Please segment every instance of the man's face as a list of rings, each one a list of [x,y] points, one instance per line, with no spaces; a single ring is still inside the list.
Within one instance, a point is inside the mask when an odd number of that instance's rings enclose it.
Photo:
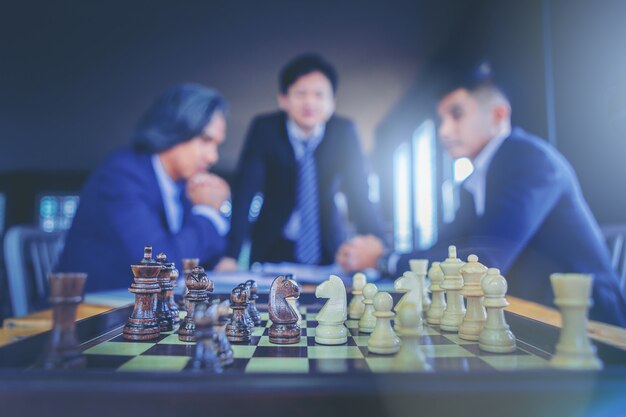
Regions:
[[[169,159],[171,162],[173,178],[176,180],[181,179],[187,180],[196,174],[205,172],[219,160],[218,146],[222,144],[225,139],[226,129],[226,124],[225,119],[222,113],[216,112],[209,123],[204,128],[202,134],[195,137],[183,143],[179,144],[164,152],[169,154]]]
[[[438,108],[438,113],[441,119],[441,123],[438,130],[439,139],[453,158],[467,157],[471,159],[475,158],[494,135],[495,127],[493,115],[486,106],[482,105],[468,90],[461,88],[450,93],[441,99]]]
[[[329,79],[319,71],[316,71],[299,77],[289,88],[286,94],[279,95],[279,102],[280,106],[295,123],[302,129],[306,131],[311,131],[317,124],[324,123],[331,117],[335,107],[334,93]]]

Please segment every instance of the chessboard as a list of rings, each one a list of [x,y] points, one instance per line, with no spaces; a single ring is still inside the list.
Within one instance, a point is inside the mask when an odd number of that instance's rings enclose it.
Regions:
[[[268,319],[267,306],[260,303],[262,325],[254,329],[250,343],[241,344],[233,343],[234,364],[223,369],[225,373],[381,373],[402,371],[393,368],[393,355],[380,355],[368,352],[367,343],[370,335],[358,332],[358,320],[347,320],[346,325],[349,331],[348,342],[342,345],[329,346],[315,343],[316,315],[323,305],[314,303],[299,306],[302,318],[300,343],[288,345],[278,345],[270,342],[268,332],[271,323]],[[183,371],[189,359],[194,353],[195,343],[181,342],[175,332],[164,332],[156,341],[142,342],[129,342],[122,337],[121,328],[102,337],[83,344],[83,352],[86,358],[88,368],[138,372],[167,371],[174,372]],[[438,326],[426,325],[420,341],[424,353],[434,371],[516,370],[549,367],[549,353],[521,340],[515,353],[497,354],[480,351],[477,342],[470,342],[460,339],[457,334],[442,331]]]

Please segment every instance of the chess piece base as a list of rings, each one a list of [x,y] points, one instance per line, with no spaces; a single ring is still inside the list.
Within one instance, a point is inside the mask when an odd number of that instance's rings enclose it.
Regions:
[[[159,325],[155,319],[138,319],[130,318],[128,323],[123,327],[123,338],[126,340],[136,341],[145,340],[152,340],[157,339],[160,335]]]
[[[347,343],[347,336],[348,332],[346,327],[342,323],[334,324],[322,324],[320,323],[315,331],[315,342],[320,344],[329,345],[339,345]]]
[[[269,342],[277,344],[294,344],[299,342],[301,338],[301,330],[299,326],[295,323],[291,324],[283,324],[273,323],[270,328],[268,332],[269,338]]]
[[[599,370],[603,368],[603,365],[596,355],[594,347],[585,352],[565,349],[557,345],[555,354],[549,362],[551,367],[563,369],[574,369],[579,370],[583,369],[594,370]]]
[[[400,351],[400,343],[398,339],[397,344],[398,345],[385,346],[372,344],[368,343],[368,352],[379,354],[386,355],[394,354]]]
[[[484,329],[479,338],[479,348],[484,351],[494,353],[512,353],[517,349],[516,344],[516,340],[512,333],[508,330],[507,331]]]

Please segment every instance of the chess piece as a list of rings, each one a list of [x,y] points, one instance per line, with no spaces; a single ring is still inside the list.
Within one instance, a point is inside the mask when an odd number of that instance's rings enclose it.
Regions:
[[[270,289],[269,300],[269,316],[272,324],[268,332],[270,342],[277,344],[292,344],[300,342],[301,332],[300,326],[297,324],[298,316],[293,307],[287,302],[286,298],[297,298],[300,293],[299,288],[293,280],[288,279],[284,276],[278,276],[273,282]]]
[[[293,310],[297,316],[298,318],[297,322],[298,326],[302,327],[302,316],[300,312],[299,301],[298,303],[299,296],[297,297],[287,297],[286,300]],[[293,274],[287,274],[286,273],[285,278],[291,280],[294,284],[294,285],[298,286],[297,282],[296,282]]]
[[[374,312],[374,305],[373,307],[374,298],[378,292],[377,286],[372,283],[367,283],[363,289],[363,294],[364,298],[363,302],[365,306],[363,314],[360,319],[358,325],[358,329],[360,333],[365,333],[369,334],[374,330],[376,323],[376,319],[373,314]]]
[[[440,266],[444,274],[444,280],[440,287],[447,291],[447,306],[442,316],[440,323],[440,328],[445,331],[454,332],[458,332],[460,325],[462,322],[466,312],[462,295],[459,292],[463,286],[463,281],[462,277],[459,273],[459,269],[465,264],[456,256],[456,247],[452,245],[448,249],[449,256]]]
[[[422,311],[427,312],[430,307],[431,303],[428,287],[426,284],[426,277],[428,269],[428,259],[414,259],[409,261],[410,268],[412,272],[416,274],[421,283],[422,293]]]
[[[180,324],[180,312],[179,307],[175,300],[174,294],[174,290],[177,284],[179,276],[179,272],[176,267],[174,262],[168,262],[171,266],[170,277],[170,283],[171,285],[166,294],[166,299],[168,304],[173,325],[175,327]]]
[[[479,348],[485,351],[495,353],[509,353],[516,351],[516,339],[505,320],[503,308],[509,305],[505,298],[505,295],[508,288],[505,278],[500,274],[500,270],[496,268],[489,268],[486,275],[482,278],[481,286],[485,295],[484,304],[486,311],[486,321],[479,336]]]
[[[193,320],[195,324],[195,334],[196,342],[194,355],[189,361],[186,369],[211,373],[220,373],[223,371],[222,364],[218,356],[219,347],[217,341],[216,326],[219,326],[219,319],[218,306],[214,304],[210,305],[205,302],[201,302],[195,306]]]
[[[367,278],[365,274],[360,272],[353,275],[352,282],[352,298],[349,305],[348,309],[349,313],[349,318],[355,320],[360,319],[364,311],[365,307],[363,303],[364,298],[362,294],[363,289],[367,283]]]
[[[144,258],[138,263],[130,266],[134,276],[134,282],[128,292],[135,293],[135,303],[133,312],[123,330],[123,338],[132,341],[152,340],[157,339],[160,335],[160,329],[156,317],[156,294],[161,291],[157,278],[162,268],[161,264],[157,263],[152,257],[152,247],[147,245],[144,249]]]
[[[338,345],[347,343],[347,337],[348,331],[344,324],[347,318],[347,299],[345,286],[339,277],[335,275],[330,275],[329,279],[317,286],[315,294],[316,298],[328,298],[328,300],[317,315],[318,326],[315,331],[315,342],[320,344],[331,345]]]
[[[249,313],[249,309],[251,293],[251,289],[244,283],[239,284],[239,285],[246,294],[246,308],[244,312],[243,313],[243,319],[245,323],[247,323],[251,333],[254,331],[255,326],[254,322]]]
[[[391,321],[396,315],[391,311],[393,306],[393,300],[390,294],[386,292],[378,292],[374,298],[374,307],[375,311],[373,314],[376,318],[376,325],[368,341],[368,351],[379,354],[393,354],[398,352],[400,348],[400,340],[396,335],[391,325]]]
[[[81,355],[81,351],[76,336],[76,308],[83,298],[83,289],[87,275],[83,273],[59,273],[57,274],[49,274],[50,301],[53,311],[53,325],[45,352],[41,361],[41,366],[46,369],[62,369],[83,367],[86,363],[85,357]]]
[[[403,276],[395,280],[394,285],[395,292],[405,293],[395,306],[394,310],[396,313],[399,311],[403,304],[408,303],[415,305],[421,316],[422,312],[422,303],[423,299],[422,282],[414,272],[410,271],[406,271]],[[397,314],[394,322],[394,329],[398,336],[403,336],[403,324],[400,317]],[[423,329],[421,318],[418,328]]]
[[[250,295],[250,299],[248,307],[248,313],[251,319],[255,326],[260,326],[262,321],[261,317],[256,305],[256,301],[258,298],[258,288],[256,282],[253,280],[249,280],[245,282],[245,286],[249,289]]]
[[[484,294],[481,285],[481,281],[487,271],[487,267],[478,262],[478,257],[472,254],[468,258],[468,262],[458,271],[462,274],[464,285],[460,293],[467,299],[467,310],[463,321],[459,329],[459,338],[466,340],[474,341],[478,340],[484,324],[486,320],[486,312],[483,304]]]
[[[409,372],[416,371],[431,371],[432,368],[428,362],[420,344],[422,320],[421,313],[416,305],[410,302],[405,302],[398,311],[396,319],[400,319],[403,324],[403,328],[402,341],[400,350],[393,360],[393,369],[397,371]]]
[[[595,347],[591,344],[588,334],[588,310],[593,303],[590,299],[593,279],[592,275],[582,274],[555,273],[550,275],[550,279],[555,296],[554,303],[560,308],[562,320],[562,326],[555,354],[550,361],[551,367],[567,369],[582,369],[597,370],[602,369],[603,365],[596,353]]]
[[[167,262],[167,257],[164,253],[160,253],[157,256],[157,262],[163,267],[157,276],[157,281],[160,287],[160,291],[157,295],[156,318],[161,332],[167,332],[173,330],[174,323],[168,297],[168,291],[173,291],[173,287],[171,283],[171,275],[173,268],[172,263]]]
[[[176,288],[181,288],[182,290],[183,296],[178,303],[181,308],[185,309],[185,296],[187,295],[186,278],[192,271],[194,267],[199,266],[199,258],[182,258],[182,277],[177,281]]]
[[[234,361],[233,351],[225,331],[226,326],[230,320],[230,304],[229,300],[220,301],[217,299],[212,302],[217,305],[218,313],[218,323],[215,327],[215,331],[217,339],[218,349],[218,357],[222,365],[225,366],[231,365]]]
[[[209,293],[213,291],[214,287],[213,281],[209,279],[202,266],[196,266],[186,278],[186,283],[187,293],[184,297],[187,314],[184,319],[178,331],[179,341],[192,342],[196,342],[195,330],[194,313],[197,306],[208,301]]]
[[[445,298],[445,290],[440,287],[441,283],[443,282],[444,276],[443,272],[440,266],[440,262],[433,262],[428,272],[431,284],[430,289],[432,296],[432,300],[431,305],[427,312],[427,323],[436,325],[440,324],[443,313],[447,306]]]
[[[252,331],[245,317],[247,313],[247,309],[249,297],[249,293],[246,291],[244,286],[239,285],[231,291],[230,299],[232,314],[229,322],[226,326],[226,335],[229,342],[234,343],[245,343],[250,342]]]

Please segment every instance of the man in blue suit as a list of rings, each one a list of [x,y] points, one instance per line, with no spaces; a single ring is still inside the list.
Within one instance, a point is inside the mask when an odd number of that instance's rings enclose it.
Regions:
[[[151,245],[156,253],[163,252],[180,266],[182,258],[199,258],[202,264],[213,264],[222,256],[229,225],[227,219],[220,214],[220,207],[229,197],[229,187],[224,180],[206,171],[219,160],[218,147],[225,139],[225,100],[218,92],[200,85],[184,84],[168,90],[157,100],[140,121],[132,141],[132,147],[119,150],[110,155],[90,176],[81,192],[79,208],[68,235],[57,270],[87,272],[86,291],[128,287],[132,281],[130,265],[142,259],[144,245]]]
[[[251,261],[272,262],[288,261],[309,264],[328,264],[334,261],[337,248],[348,236],[345,225],[348,221],[337,205],[336,194],[341,190],[346,197],[350,220],[355,224],[357,232],[381,236],[381,226],[373,206],[369,199],[366,165],[354,124],[349,120],[334,114],[337,77],[335,69],[319,55],[307,54],[295,58],[282,69],[280,76],[279,111],[259,116],[251,124],[239,162],[238,174],[233,193],[232,224],[226,256],[216,269],[234,269],[244,241],[251,238]],[[263,194],[263,205],[255,224],[250,221],[251,202],[256,194]]]
[[[359,237],[344,245],[338,253],[338,260],[346,270],[357,270],[374,266],[393,275],[407,269],[410,258],[445,259],[447,246],[454,243],[463,259],[474,252],[486,266],[500,268],[507,279],[510,294],[552,307],[554,297],[548,275],[557,272],[572,272],[594,274],[593,297],[594,302],[589,318],[622,326],[626,325],[626,303],[611,265],[607,248],[597,224],[584,198],[573,168],[557,150],[543,140],[511,126],[509,100],[490,79],[476,79],[448,89],[439,103],[438,110],[441,121],[438,132],[441,142],[453,158],[468,157],[473,161],[474,171],[462,184],[460,206],[454,223],[443,225],[437,245],[428,250],[405,255],[385,252],[382,243],[373,237]]]

